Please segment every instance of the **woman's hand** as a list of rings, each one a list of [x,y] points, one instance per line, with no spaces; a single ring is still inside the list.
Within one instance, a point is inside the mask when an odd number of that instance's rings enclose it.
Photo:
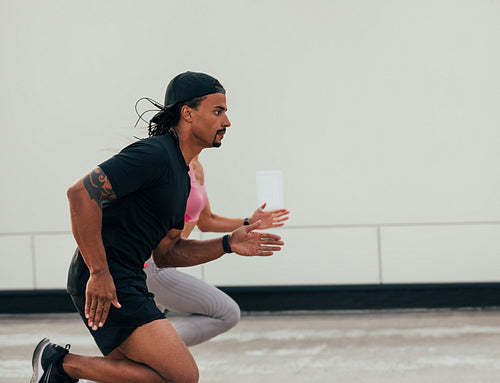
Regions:
[[[267,203],[263,203],[252,215],[249,219],[249,223],[251,224],[255,223],[260,220],[261,222],[257,229],[266,229],[270,228],[283,226],[285,221],[289,219],[288,215],[289,211],[285,209],[278,209],[267,211],[263,211]]]

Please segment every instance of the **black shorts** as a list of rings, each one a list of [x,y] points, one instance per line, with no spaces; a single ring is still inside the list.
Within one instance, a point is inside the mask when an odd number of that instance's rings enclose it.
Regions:
[[[72,300],[87,328],[93,337],[101,352],[106,356],[123,343],[130,335],[138,327],[158,319],[164,319],[165,315],[158,309],[153,299],[153,294],[148,293],[146,288],[131,286],[132,287],[116,288],[118,300],[122,307],[118,309],[111,305],[109,313],[103,327],[95,331],[88,327],[88,319],[85,318],[85,296],[71,295]]]

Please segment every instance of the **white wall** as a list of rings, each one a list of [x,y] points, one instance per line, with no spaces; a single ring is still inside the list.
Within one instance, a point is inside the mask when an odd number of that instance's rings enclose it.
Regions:
[[[165,87],[172,76],[186,70],[206,71],[219,78],[228,91],[229,115],[233,124],[221,148],[202,152],[211,207],[220,214],[239,217],[249,216],[256,206],[255,172],[262,170],[281,170],[284,175],[285,202],[293,216],[282,233],[287,243],[282,253],[271,259],[248,260],[231,256],[191,271],[211,282],[226,285],[500,281],[500,150],[500,116],[497,109],[500,92],[500,2],[491,1],[396,1],[384,0],[253,1],[233,0],[176,2],[147,0],[71,1],[0,0],[0,170],[3,176],[0,191],[0,255],[5,266],[0,273],[0,289],[64,288],[65,268],[73,249],[65,190],[75,180],[145,131],[131,128],[135,124],[134,102],[143,95],[162,101]]]

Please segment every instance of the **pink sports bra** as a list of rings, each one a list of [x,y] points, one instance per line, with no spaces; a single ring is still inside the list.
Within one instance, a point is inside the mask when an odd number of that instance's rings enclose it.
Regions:
[[[208,200],[205,185],[200,185],[196,180],[191,162],[189,165],[191,184],[191,190],[188,198],[187,203],[185,214],[185,222],[193,222],[198,221],[200,213],[206,206]]]

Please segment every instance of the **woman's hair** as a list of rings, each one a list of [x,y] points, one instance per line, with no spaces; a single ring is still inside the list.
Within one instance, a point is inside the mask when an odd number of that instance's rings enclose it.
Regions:
[[[168,133],[172,131],[176,135],[174,131],[174,127],[179,123],[180,119],[180,113],[183,106],[185,105],[196,110],[197,110],[199,106],[205,97],[206,96],[197,97],[187,101],[180,102],[176,104],[169,108],[164,109],[159,113],[149,122],[148,133],[149,137],[163,135]]]

